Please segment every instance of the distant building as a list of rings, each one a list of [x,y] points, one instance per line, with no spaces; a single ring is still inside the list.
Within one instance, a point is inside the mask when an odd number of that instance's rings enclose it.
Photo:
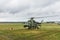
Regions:
[[[49,21],[51,22],[45,22],[48,23],[56,23],[53,21]]]

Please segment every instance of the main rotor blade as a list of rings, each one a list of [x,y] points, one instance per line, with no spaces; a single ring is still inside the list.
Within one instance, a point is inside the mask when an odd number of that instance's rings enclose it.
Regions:
[[[52,15],[54,16],[50,16],[38,17],[33,17],[34,19],[37,18],[45,18],[52,17],[56,17],[60,15]]]

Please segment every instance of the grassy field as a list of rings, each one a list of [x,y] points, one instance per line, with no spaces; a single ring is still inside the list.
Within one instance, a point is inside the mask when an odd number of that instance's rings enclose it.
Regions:
[[[23,24],[21,23],[0,23],[0,40],[60,40],[60,25],[54,23],[50,24],[52,23],[46,24],[48,23],[43,23],[41,28],[37,30],[30,30],[23,28]],[[12,28],[14,29],[11,29]]]

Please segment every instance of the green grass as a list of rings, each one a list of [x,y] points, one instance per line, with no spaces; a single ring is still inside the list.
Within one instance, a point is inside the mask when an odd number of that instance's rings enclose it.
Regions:
[[[0,22],[0,30],[10,30],[12,28],[16,29],[14,30],[19,29],[23,29],[23,24],[21,23],[3,23],[1,24]]]
[[[5,23],[7,24],[3,23],[5,24],[0,24],[0,40],[60,40],[60,25],[56,24],[51,24],[43,23],[41,28],[37,30],[31,30],[25,29],[23,28],[23,24],[19,23],[11,23],[9,24]],[[10,28],[14,28],[14,30],[10,30]]]

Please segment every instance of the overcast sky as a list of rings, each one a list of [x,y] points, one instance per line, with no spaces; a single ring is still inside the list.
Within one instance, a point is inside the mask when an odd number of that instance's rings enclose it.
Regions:
[[[42,17],[46,16],[50,16],[59,15],[56,17],[51,17],[45,18],[35,19],[38,21],[42,20],[42,19],[46,21],[52,21],[50,20],[55,21],[60,21],[60,0],[0,0],[0,21],[24,21],[29,20],[26,18],[35,17],[40,17],[44,16]]]

